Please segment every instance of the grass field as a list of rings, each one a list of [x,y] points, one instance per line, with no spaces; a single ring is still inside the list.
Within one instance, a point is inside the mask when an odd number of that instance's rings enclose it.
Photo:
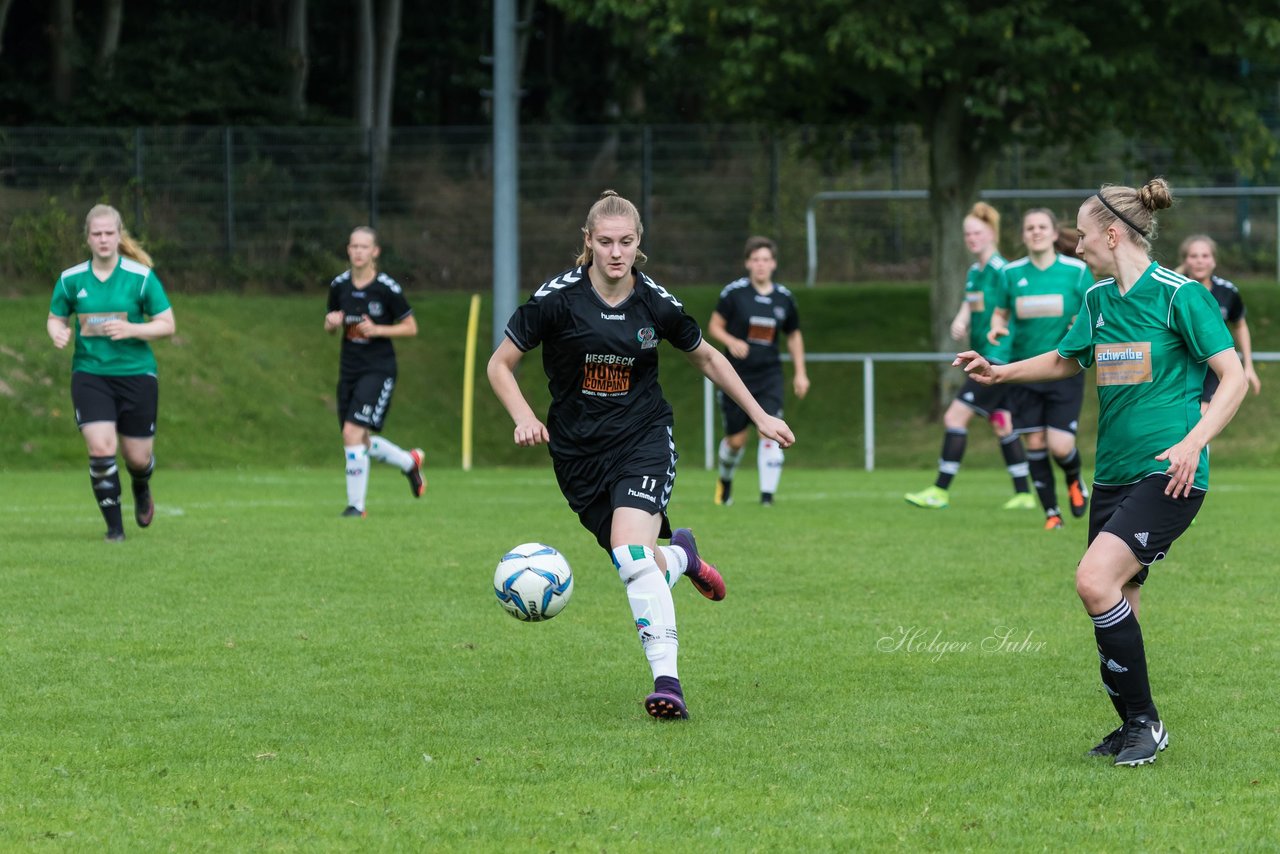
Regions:
[[[1082,755],[1114,722],[1098,680],[1091,628],[1073,593],[1072,573],[1086,536],[1081,522],[1043,533],[1036,514],[997,512],[1008,486],[997,471],[965,470],[946,512],[915,511],[900,500],[923,473],[787,470],[776,508],[711,506],[711,474],[682,467],[672,511],[676,524],[691,525],[730,583],[726,601],[710,604],[683,582],[676,590],[690,722],[652,722],[640,707],[650,682],[617,575],[560,499],[543,456],[528,470],[431,471],[428,495],[415,503],[398,473],[375,468],[367,520],[337,519],[344,498],[341,469],[160,470],[156,524],[108,547],[83,472],[6,472],[0,505],[3,648],[0,658],[0,850],[102,850],[835,851],[868,850],[1279,850],[1280,755],[1273,693],[1277,683],[1274,515],[1280,484],[1275,472],[1218,468],[1202,517],[1151,575],[1142,614],[1156,693],[1172,742],[1154,766],[1121,770]],[[490,592],[493,565],[507,546],[536,538],[566,552],[578,576],[573,602],[552,622],[528,626],[503,615]]]

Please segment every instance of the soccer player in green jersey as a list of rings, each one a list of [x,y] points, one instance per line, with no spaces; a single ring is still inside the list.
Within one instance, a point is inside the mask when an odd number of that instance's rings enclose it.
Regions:
[[[1082,204],[1077,218],[1078,254],[1101,279],[1088,291],[1077,321],[1053,351],[1000,367],[971,350],[958,355],[955,363],[980,383],[1031,382],[1068,377],[1096,364],[1099,413],[1096,466],[1087,549],[1076,571],[1076,590],[1093,623],[1102,680],[1122,721],[1089,754],[1114,757],[1117,766],[1150,764],[1168,743],[1168,733],[1152,699],[1142,634],[1137,618],[1141,588],[1152,566],[1191,523],[1204,500],[1209,482],[1208,444],[1232,419],[1247,389],[1243,371],[1217,303],[1205,288],[1149,259],[1150,243],[1156,232],[1155,212],[1173,204],[1168,183],[1157,177],[1139,189],[1106,185]],[[1219,378],[1219,389],[1202,416],[1198,405],[1206,367]]]
[[[1053,347],[1071,325],[1092,277],[1081,260],[1059,254],[1055,244],[1059,232],[1055,215],[1046,208],[1034,208],[1024,213],[1022,235],[1029,255],[1006,265],[987,339],[994,345],[1006,335],[1011,336],[1009,360],[1014,361],[1028,358]],[[1063,528],[1062,512],[1059,508],[1050,456],[1063,469],[1072,515],[1079,517],[1086,513],[1088,493],[1081,479],[1081,462],[1075,440],[1084,393],[1082,375],[1054,382],[1032,383],[1013,390],[1009,395],[1014,417],[1014,431],[1025,438],[1029,471],[1045,514],[1046,530]]]
[[[945,412],[943,418],[945,430],[935,483],[922,491],[903,496],[909,504],[926,509],[943,509],[949,506],[949,486],[959,470],[967,444],[968,425],[974,413],[987,418],[995,431],[1014,487],[1014,495],[1003,504],[1004,509],[1033,509],[1036,504],[1029,491],[1027,457],[1020,437],[1014,432],[1007,398],[1009,389],[982,385],[968,380]],[[964,219],[963,230],[966,247],[975,259],[968,271],[964,299],[951,324],[951,337],[957,341],[968,341],[969,347],[984,354],[996,364],[1008,361],[1008,339],[994,345],[985,339],[1001,282],[1001,272],[1007,263],[998,251],[999,214],[989,203],[977,202]]]
[[[109,205],[97,205],[88,212],[85,232],[92,259],[63,271],[54,287],[46,329],[56,348],[64,349],[74,335],[69,318],[76,315],[71,393],[76,420],[88,449],[92,490],[107,527],[106,542],[124,541],[121,502],[121,482],[115,457],[121,449],[132,481],[136,523],[145,529],[154,518],[154,502],[150,491],[158,397],[157,364],[148,342],[173,335],[175,328],[173,311],[153,268],[150,256],[128,235],[118,211]]]

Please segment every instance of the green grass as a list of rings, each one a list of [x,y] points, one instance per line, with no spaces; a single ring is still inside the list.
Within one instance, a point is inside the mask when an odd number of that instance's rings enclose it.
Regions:
[[[341,468],[159,469],[156,525],[108,547],[83,472],[7,472],[0,504],[3,648],[0,652],[0,849],[633,851],[866,850],[1277,850],[1275,805],[1280,795],[1280,748],[1271,698],[1280,675],[1270,629],[1276,622],[1273,521],[1280,483],[1273,471],[1219,468],[1200,520],[1153,572],[1141,613],[1156,693],[1172,742],[1153,767],[1120,769],[1082,755],[1114,722],[1098,682],[1091,628],[1073,593],[1072,572],[1084,545],[1084,523],[1044,533],[1034,513],[997,512],[1008,485],[996,471],[965,470],[946,512],[909,509],[900,493],[922,486],[922,471],[787,471],[776,508],[711,506],[711,474],[682,467],[672,517],[696,528],[705,551],[725,569],[730,597],[710,604],[682,582],[676,590],[690,722],[654,723],[640,708],[650,680],[615,571],[560,498],[546,463],[523,470],[431,471],[428,496],[413,502],[399,474],[375,468],[367,520],[336,519],[344,498]],[[552,622],[528,626],[503,615],[489,591],[493,566],[507,545],[544,539],[567,553],[578,578],[572,603]],[[945,652],[894,645],[910,633],[956,646]],[[1020,650],[989,649],[1006,629]]]
[[[159,455],[169,469],[275,466],[329,466],[341,453],[334,407],[339,341],[320,331],[324,293],[306,297],[185,295],[173,288],[178,336],[156,345],[161,377]],[[0,300],[0,435],[9,451],[0,458],[0,470],[84,469],[85,459],[69,406],[70,352],[53,350],[44,331],[47,298]],[[433,467],[460,465],[463,361],[469,294],[411,295],[421,330],[419,338],[397,342],[401,371],[387,425],[387,437],[407,447],[423,446]],[[928,290],[918,283],[801,289],[798,295],[809,352],[928,351]],[[814,386],[805,401],[788,398],[786,415],[800,442],[788,452],[788,464],[798,467],[861,467],[863,463],[862,365],[816,363],[809,368]],[[933,468],[941,431],[933,365],[883,363],[876,368],[876,459],[884,467]],[[1280,421],[1280,370],[1272,363],[1258,365],[1265,393],[1248,399],[1236,421],[1215,444],[1215,459],[1231,466],[1280,466],[1280,436],[1271,426]],[[483,372],[489,349],[491,299],[485,295],[479,349],[473,460],[477,466],[522,466],[545,460],[513,446],[510,420],[490,391]],[[702,456],[702,378],[677,352],[667,349],[662,361],[662,385],[675,410],[677,438],[686,462]],[[1243,283],[1256,350],[1280,350],[1280,290],[1274,282]],[[539,353],[526,358],[521,382],[535,410],[544,411],[547,400]],[[976,424],[966,463],[975,467],[1001,467],[997,444]],[[676,290],[692,315],[705,321],[714,307],[718,288],[687,287]],[[1092,461],[1096,399],[1090,387],[1082,416],[1080,439],[1087,463]]]

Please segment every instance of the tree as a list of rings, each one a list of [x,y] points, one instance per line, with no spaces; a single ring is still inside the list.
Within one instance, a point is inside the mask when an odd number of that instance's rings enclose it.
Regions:
[[[51,73],[51,88],[54,102],[60,105],[65,105],[71,101],[74,88],[74,60],[76,45],[74,22],[74,7],[73,0],[57,0],[52,6],[53,18],[50,33],[52,54]]]
[[[380,181],[389,153],[389,142],[395,80],[395,65],[401,30],[402,0],[382,0],[377,18],[379,24],[375,29],[375,18],[372,0],[360,0],[357,4],[357,56],[355,70],[355,111],[357,124],[372,136],[375,173]]]
[[[123,19],[123,0],[105,0],[103,22],[101,29],[98,55],[97,59],[99,69],[105,78],[109,79],[113,76],[115,59],[118,51]]]
[[[3,46],[4,36],[9,10],[12,4],[12,0],[0,0],[0,53],[3,53]]]
[[[290,112],[297,118],[304,118],[307,106],[306,95],[309,67],[309,58],[307,42],[307,0],[289,0],[287,13],[285,45],[289,64],[289,75],[286,94]]]
[[[656,55],[685,47],[715,68],[704,82],[706,116],[832,127],[918,125],[929,147],[930,210],[934,251],[932,309],[934,342],[940,351],[952,348],[947,325],[961,298],[967,257],[961,238],[961,222],[986,170],[1009,144],[1086,146],[1100,131],[1113,129],[1175,143],[1181,151],[1204,156],[1225,156],[1247,169],[1272,157],[1276,143],[1259,118],[1259,104],[1271,91],[1258,80],[1242,80],[1240,59],[1253,57],[1274,85],[1280,48],[1280,22],[1274,18],[1274,0],[1243,0],[1212,6],[1192,0],[1031,0],[1003,5],[979,0],[896,0],[888,4],[837,0],[748,0],[726,5],[714,0],[662,0],[640,5],[631,0],[550,0],[568,14],[619,35],[619,41]],[[647,26],[646,38],[636,39],[635,25]]]

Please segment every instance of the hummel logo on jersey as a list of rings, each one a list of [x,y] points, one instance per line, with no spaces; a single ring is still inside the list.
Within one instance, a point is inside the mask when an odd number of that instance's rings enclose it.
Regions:
[[[87,298],[88,296],[87,291],[82,288],[77,294],[77,298]]]
[[[625,313],[609,314],[602,311],[600,315],[602,320],[611,321],[623,321],[626,317]]]
[[[1148,543],[1149,536],[1149,532],[1139,532],[1134,534],[1135,539],[1144,547],[1146,547]]]
[[[1112,659],[1108,659],[1106,662],[1107,669],[1116,673],[1123,673],[1128,672],[1128,668],[1124,667],[1120,665]]]
[[[1102,314],[1100,313],[1097,320],[1095,324],[1095,328],[1102,328],[1105,324],[1104,319]]]

